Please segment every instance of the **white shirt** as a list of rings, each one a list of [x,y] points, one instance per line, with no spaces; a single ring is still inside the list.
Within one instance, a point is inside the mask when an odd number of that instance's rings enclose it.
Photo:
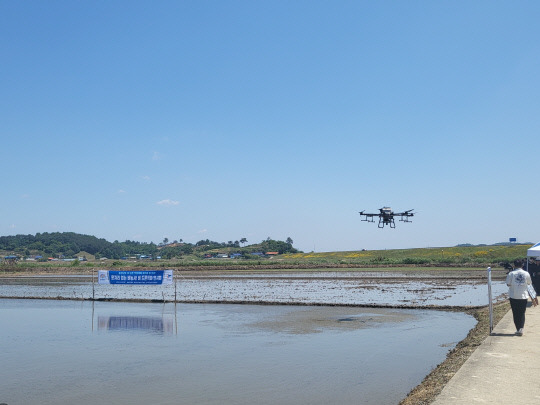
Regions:
[[[520,268],[518,268],[508,274],[506,278],[506,283],[509,287],[509,297],[513,299],[527,299],[528,295],[527,286],[532,284],[531,279],[529,273]]]

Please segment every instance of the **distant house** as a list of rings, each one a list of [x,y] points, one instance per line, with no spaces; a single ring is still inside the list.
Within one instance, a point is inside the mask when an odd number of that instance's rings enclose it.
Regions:
[[[277,255],[280,253],[278,252],[266,252],[266,255],[271,256]]]
[[[10,265],[12,265],[16,263],[19,259],[19,257],[15,255],[9,255],[4,257],[4,262]]]
[[[37,261],[43,258],[41,255],[31,255],[29,256],[24,258],[23,260],[28,261]]]

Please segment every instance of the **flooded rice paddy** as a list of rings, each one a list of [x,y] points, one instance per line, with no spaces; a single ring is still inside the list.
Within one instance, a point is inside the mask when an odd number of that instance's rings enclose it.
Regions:
[[[153,404],[171,405],[184,404],[396,404],[436,366],[476,322],[473,317],[459,312],[403,309],[270,305],[243,305],[103,302],[60,300],[0,299],[0,339],[2,343],[2,359],[0,371],[0,401],[9,405],[92,405],[99,403],[142,405]]]
[[[466,313],[414,308],[488,305],[486,281],[454,278],[420,278],[386,274],[319,273],[179,276],[173,286],[94,285],[91,276],[0,277],[0,338],[3,348],[0,369],[0,403],[11,405],[53,405],[110,403],[149,404],[329,404],[396,404],[431,371],[477,322]],[[493,296],[500,299],[507,290],[503,281],[493,282]],[[149,302],[112,302],[108,300],[141,300]]]
[[[402,307],[447,306],[487,306],[487,288],[486,281],[481,279],[474,280],[454,278],[425,278],[405,277],[399,273],[385,273],[380,275],[364,272],[360,278],[357,273],[314,273],[262,274],[215,276],[176,276],[176,285],[156,286],[99,285],[92,282],[92,276],[80,276],[64,277],[50,276],[0,279],[0,297],[86,299],[90,298],[101,299],[162,300],[184,302],[250,302],[257,303],[357,305]],[[494,298],[499,299],[508,291],[504,281],[495,281],[492,288]]]

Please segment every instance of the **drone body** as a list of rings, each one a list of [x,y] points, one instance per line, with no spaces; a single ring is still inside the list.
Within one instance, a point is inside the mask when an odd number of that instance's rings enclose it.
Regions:
[[[390,228],[395,228],[395,224],[394,217],[396,216],[400,217],[399,221],[406,222],[413,222],[408,218],[414,216],[413,209],[402,212],[394,213],[390,207],[384,207],[379,209],[379,213],[366,213],[362,211],[358,213],[365,218],[361,221],[371,222],[375,222],[374,217],[378,216],[379,218],[378,228],[382,228],[386,225],[390,225]]]

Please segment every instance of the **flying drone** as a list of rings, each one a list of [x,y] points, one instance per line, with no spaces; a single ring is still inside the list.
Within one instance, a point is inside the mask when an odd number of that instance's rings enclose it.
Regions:
[[[379,209],[379,213],[366,213],[363,211],[359,212],[360,216],[364,217],[361,221],[371,222],[375,222],[374,217],[379,216],[378,228],[382,228],[386,225],[390,225],[390,228],[395,228],[395,224],[394,219],[395,216],[400,217],[399,221],[406,222],[413,222],[408,218],[414,216],[413,209],[402,212],[397,213],[393,212],[390,207],[384,207]]]

